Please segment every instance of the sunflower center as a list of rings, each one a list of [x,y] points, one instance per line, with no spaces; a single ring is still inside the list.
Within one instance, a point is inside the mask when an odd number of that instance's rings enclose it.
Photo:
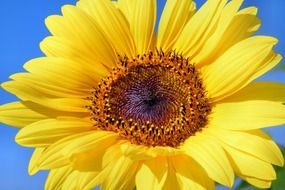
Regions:
[[[111,84],[110,97],[110,107],[111,109],[110,114],[114,116],[119,115],[126,120],[133,120],[140,125],[144,125],[147,121],[155,125],[160,126],[168,123],[170,119],[176,118],[179,114],[179,109],[181,105],[187,103],[187,96],[184,94],[187,93],[187,86],[183,82],[179,80],[177,74],[173,74],[168,68],[160,65],[135,65],[137,66],[130,67],[125,75],[118,78],[115,82]]]
[[[96,125],[99,129],[118,132],[124,138],[129,140],[135,144],[151,146],[166,146],[177,147],[189,137],[194,134],[205,126],[207,122],[207,116],[210,112],[210,108],[200,76],[193,65],[188,63],[188,60],[172,52],[168,53],[158,52],[154,53],[150,53],[131,59],[124,57],[120,57],[120,63],[118,67],[113,69],[112,73],[98,85],[90,99],[92,103],[89,108],[92,114],[92,119],[96,121]]]

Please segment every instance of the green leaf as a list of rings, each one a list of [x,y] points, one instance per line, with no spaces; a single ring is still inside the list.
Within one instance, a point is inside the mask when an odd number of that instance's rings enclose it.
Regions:
[[[284,190],[285,188],[285,168],[284,166],[282,167],[276,167],[277,179],[278,180],[273,181],[272,185],[271,190]],[[284,157],[285,157],[285,149],[284,147],[281,149]]]
[[[285,63],[279,63],[274,69],[273,67],[273,71],[284,71],[285,69]],[[285,188],[284,187],[284,189],[285,189]]]

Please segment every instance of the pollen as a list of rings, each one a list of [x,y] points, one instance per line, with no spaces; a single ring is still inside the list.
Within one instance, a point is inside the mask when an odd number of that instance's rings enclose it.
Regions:
[[[128,140],[134,144],[150,146],[164,146],[177,147],[187,139],[205,126],[208,120],[207,118],[211,110],[199,72],[195,68],[195,66],[182,56],[172,52],[165,53],[157,50],[157,51],[131,58],[119,56],[119,62],[117,67],[104,79],[98,84],[93,93],[89,98],[92,103],[88,107],[91,113],[91,118],[94,122],[94,126],[102,130],[113,131],[117,133],[123,138]]]

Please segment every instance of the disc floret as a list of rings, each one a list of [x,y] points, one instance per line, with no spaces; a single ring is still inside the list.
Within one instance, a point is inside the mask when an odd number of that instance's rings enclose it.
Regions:
[[[127,57],[120,57],[118,67],[113,69],[109,76],[103,80],[98,84],[90,98],[91,102],[90,111],[98,129],[117,132],[122,137],[129,140],[135,144],[151,146],[166,146],[177,147],[189,137],[194,134],[205,126],[207,122],[207,117],[211,110],[199,73],[195,68],[195,66],[182,56],[172,52],[165,53],[161,51],[157,51],[142,55],[138,55],[136,58],[130,59]]]

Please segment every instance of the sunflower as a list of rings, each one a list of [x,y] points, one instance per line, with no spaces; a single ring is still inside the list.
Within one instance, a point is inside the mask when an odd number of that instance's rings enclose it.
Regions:
[[[21,100],[0,106],[0,122],[21,128],[15,139],[21,145],[35,148],[29,167],[29,173],[34,174],[40,170],[50,170],[45,190],[60,190],[91,189],[99,185],[102,190],[145,190],[193,189],[198,190],[208,190],[215,189],[215,182],[229,187],[233,185],[235,174],[255,186],[266,189],[276,177],[272,164],[282,166],[284,161],[278,146],[260,128],[285,124],[285,95],[285,85],[273,82],[258,82],[254,80],[278,64],[282,57],[271,49],[278,42],[275,38],[267,36],[253,36],[260,26],[260,21],[257,17],[257,8],[251,7],[240,9],[243,0],[208,0],[197,12],[195,3],[190,0],[167,0],[159,24],[157,33],[155,32],[156,14],[156,0],[80,0],[75,6],[67,5],[62,8],[62,16],[54,15],[46,18],[46,24],[52,35],[42,40],[40,47],[46,56],[29,61],[24,66],[27,72],[12,75],[11,80],[0,85],[6,90],[15,95]]]

